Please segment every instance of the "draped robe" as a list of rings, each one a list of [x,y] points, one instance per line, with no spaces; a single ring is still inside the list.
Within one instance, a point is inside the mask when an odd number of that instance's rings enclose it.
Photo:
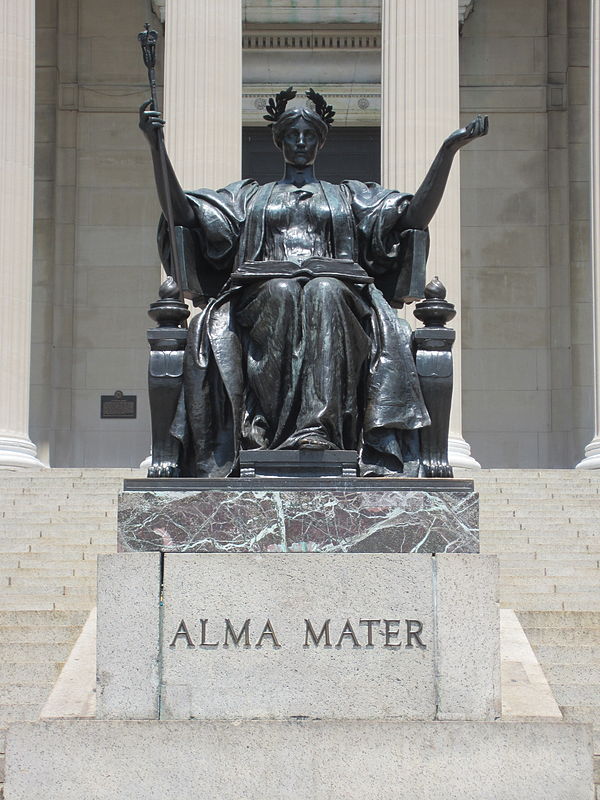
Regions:
[[[311,395],[306,400],[306,386],[289,380],[289,390],[276,393],[278,423],[276,432],[268,391],[252,390],[254,328],[261,306],[252,317],[252,301],[259,297],[276,303],[264,281],[244,286],[236,285],[235,276],[247,262],[269,262],[281,256],[272,233],[277,193],[276,184],[259,185],[252,181],[239,181],[218,191],[204,190],[187,193],[195,218],[191,232],[197,273],[222,278],[223,286],[191,322],[184,362],[183,389],[171,433],[183,443],[183,475],[223,477],[235,471],[239,449],[294,447],[301,406],[311,405]],[[321,318],[302,323],[301,308],[307,283],[304,278],[296,291],[284,294],[298,320],[299,332],[291,346],[273,337],[268,343],[268,357],[286,366],[292,347],[296,374],[312,375],[333,396],[319,396],[318,401],[337,411],[338,425],[330,413],[327,423],[333,446],[358,450],[361,474],[416,474],[418,469],[418,429],[430,424],[411,353],[410,327],[398,317],[374,283],[357,284],[343,278],[334,297],[327,298],[327,280],[321,283],[326,302],[314,307]],[[373,279],[399,269],[403,216],[412,196],[355,180],[336,185],[322,181],[314,187],[326,209],[319,234],[306,234],[307,253],[358,264]],[[329,341],[341,323],[346,344],[334,350],[341,362],[331,367],[317,355],[321,325]],[[164,219],[159,226],[159,247],[164,265],[170,271],[170,244]],[[365,347],[359,327],[364,333],[366,348],[359,360],[350,348]],[[338,376],[338,381],[326,381],[328,367]],[[338,317],[337,328],[331,328],[331,315]],[[299,363],[309,353],[310,364]],[[356,362],[350,370],[348,363],[350,355]],[[314,414],[320,418],[324,413],[320,407]],[[344,423],[354,416],[354,425]],[[347,338],[350,327],[356,331]]]

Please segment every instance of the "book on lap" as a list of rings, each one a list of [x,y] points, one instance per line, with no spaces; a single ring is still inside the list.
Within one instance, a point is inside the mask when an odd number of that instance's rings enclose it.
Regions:
[[[361,284],[373,283],[373,279],[360,265],[353,261],[345,259],[332,259],[316,257],[310,257],[300,264],[289,261],[255,261],[242,263],[231,275],[231,282],[235,285],[245,284],[260,280],[267,280],[275,278],[302,278],[329,277]]]

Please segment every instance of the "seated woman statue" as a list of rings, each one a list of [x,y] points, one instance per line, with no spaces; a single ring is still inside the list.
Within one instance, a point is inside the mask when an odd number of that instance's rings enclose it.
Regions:
[[[335,185],[317,179],[314,166],[336,112],[313,89],[306,93],[316,109],[285,107],[296,94],[291,87],[270,100],[267,109],[275,144],[284,157],[283,178],[262,186],[252,180],[241,180],[219,190],[183,191],[169,162],[167,186],[159,165],[158,130],[165,122],[147,103],[140,108],[140,126],[151,147],[160,202],[164,211],[170,192],[174,223],[190,231],[196,270],[222,274],[222,288],[190,324],[184,363],[183,389],[170,433],[182,442],[181,475],[220,477],[236,473],[239,449],[328,449],[357,450],[360,475],[419,475],[418,429],[430,424],[411,351],[410,328],[396,313],[376,286],[378,277],[399,270],[403,232],[413,229],[425,231],[440,202],[455,153],[470,140],[487,133],[487,119],[479,116],[464,128],[452,133],[444,142],[423,183],[414,196],[351,179]],[[164,217],[158,229],[162,263],[170,270],[170,242]]]

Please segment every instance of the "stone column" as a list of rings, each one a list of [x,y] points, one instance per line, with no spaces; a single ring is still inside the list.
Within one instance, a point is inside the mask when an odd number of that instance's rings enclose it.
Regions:
[[[585,449],[585,456],[576,468],[593,469],[600,469],[600,221],[599,217],[600,211],[600,122],[599,118],[600,110],[600,5],[599,0],[591,0],[590,46],[590,107],[591,129],[590,143],[591,149],[591,261],[593,281],[593,322],[594,344],[594,412],[595,416],[594,437]]]
[[[459,87],[458,24],[456,0],[383,0],[382,9],[382,183],[387,187],[414,192],[421,183],[444,138],[459,126]],[[444,198],[431,225],[431,250],[428,262],[428,276],[438,275],[447,288],[448,298],[457,307],[456,340],[454,347],[454,388],[449,439],[449,458],[453,466],[471,469],[479,467],[462,436],[460,310],[461,306],[459,165],[457,156],[450,175]]]
[[[3,0],[0,31],[0,106],[2,110],[0,129],[0,361],[2,372],[2,385],[0,389],[0,468],[43,466],[36,456],[36,449],[28,435],[29,409],[32,267],[34,148],[34,99],[35,53],[34,0]]]
[[[195,0],[176,0],[165,5],[165,117],[167,124],[165,131],[168,151],[182,186],[187,189],[219,188],[241,178],[242,21],[242,0],[220,0],[216,2],[199,2]]]

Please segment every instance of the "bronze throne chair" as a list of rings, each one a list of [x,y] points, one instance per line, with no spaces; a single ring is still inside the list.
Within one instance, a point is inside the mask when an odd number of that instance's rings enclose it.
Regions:
[[[456,331],[445,326],[456,314],[453,304],[446,301],[446,289],[437,277],[425,286],[425,271],[429,247],[428,231],[410,230],[403,233],[402,260],[396,273],[377,277],[375,283],[392,307],[401,308],[406,304],[419,300],[414,309],[414,316],[425,325],[412,331],[412,351],[425,403],[432,423],[419,431],[420,457],[419,478],[452,478],[452,469],[448,462],[447,445],[453,382],[452,349]],[[170,432],[183,384],[183,363],[187,337],[186,321],[190,313],[186,304],[181,301],[179,287],[170,276],[160,287],[158,300],[150,305],[148,314],[158,325],[146,332],[150,348],[148,379],[152,437],[152,464],[148,471],[148,478],[177,477],[181,475],[181,444]],[[193,246],[187,228],[177,227],[175,231],[181,274],[180,278],[182,295],[200,308],[221,292],[227,276],[199,275],[194,267]]]

